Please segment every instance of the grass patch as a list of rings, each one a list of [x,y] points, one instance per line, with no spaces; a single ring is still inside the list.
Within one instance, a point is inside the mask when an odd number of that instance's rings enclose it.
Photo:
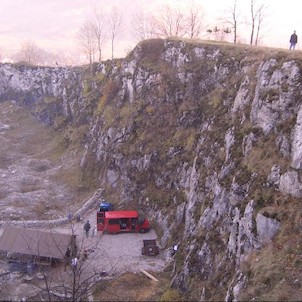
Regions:
[[[134,274],[132,273],[126,273],[115,279],[111,280],[103,280],[96,286],[93,294],[94,300],[99,301],[172,301],[166,299],[171,298],[181,298],[181,296],[174,290],[170,288],[170,278],[169,274],[152,272],[148,271],[159,280],[159,282],[155,282],[147,277],[141,273]],[[174,300],[177,301],[182,301],[180,300]]]

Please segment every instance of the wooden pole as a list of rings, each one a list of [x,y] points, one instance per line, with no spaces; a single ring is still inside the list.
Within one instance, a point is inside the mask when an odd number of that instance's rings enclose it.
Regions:
[[[142,272],[143,273],[148,277],[154,281],[159,281],[159,280],[143,269],[140,269]]]

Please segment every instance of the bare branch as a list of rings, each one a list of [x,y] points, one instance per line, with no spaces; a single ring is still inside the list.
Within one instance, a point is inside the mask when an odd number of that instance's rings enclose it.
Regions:
[[[157,35],[163,37],[183,37],[186,33],[186,22],[185,15],[178,9],[179,10],[174,9],[167,5],[166,5],[164,9],[162,14],[160,14],[158,18],[154,16],[154,25]]]
[[[97,48],[98,52],[98,59],[100,63],[102,59],[102,51],[103,45],[105,42],[107,38],[105,33],[106,29],[106,17],[104,13],[103,13],[101,9],[96,8],[95,10],[94,8],[94,17],[92,21],[92,30],[94,34],[96,41]]]
[[[21,61],[24,61],[30,64],[37,64],[41,63],[42,60],[41,59],[43,55],[42,55],[44,51],[37,46],[33,41],[32,41],[29,40],[22,43],[20,52],[18,54],[17,52],[16,58]]]
[[[113,8],[110,15],[108,24],[109,26],[109,34],[111,42],[111,57],[113,60],[114,56],[114,52],[116,41],[116,40],[120,34],[121,35],[123,30],[122,25],[122,13],[117,8]]]
[[[146,15],[139,11],[133,15],[132,22],[131,22],[134,34],[138,39],[138,40],[142,40],[149,39],[153,37],[154,37],[154,33],[155,31],[153,27],[153,21],[152,16],[148,15]]]
[[[237,43],[238,33],[238,27],[241,22],[242,24],[241,20],[240,22],[241,16],[239,12],[238,13],[237,0],[233,0],[233,4],[227,11],[228,16],[225,22],[226,24],[230,26],[232,31],[233,31],[233,41],[235,45]]]
[[[263,4],[258,4],[256,0],[251,0],[250,4],[251,20],[251,29],[250,44],[252,45],[253,43],[258,44],[261,37],[260,33],[263,26],[263,24],[265,16],[265,11],[267,8],[267,6]],[[255,35],[255,26],[256,28],[256,37],[254,37]]]
[[[188,36],[192,39],[200,37],[202,30],[206,27],[203,23],[204,18],[204,14],[201,6],[198,5],[194,3],[188,8],[188,14],[186,18],[186,32]]]
[[[92,22],[88,21],[86,21],[79,30],[78,35],[79,42],[86,56],[89,60],[90,65],[94,62],[95,54],[97,47],[95,39],[94,26]]]

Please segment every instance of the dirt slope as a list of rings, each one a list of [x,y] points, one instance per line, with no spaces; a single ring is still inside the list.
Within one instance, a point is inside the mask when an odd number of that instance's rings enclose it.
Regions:
[[[72,208],[74,205],[76,208],[86,195],[81,192],[77,192],[76,179],[79,173],[79,161],[80,153],[66,154],[59,139],[50,128],[42,124],[33,117],[26,109],[19,107],[13,102],[0,102],[0,210],[2,214],[1,220],[14,219],[35,219],[39,217],[43,219],[51,219],[59,216],[66,211],[66,207]]]

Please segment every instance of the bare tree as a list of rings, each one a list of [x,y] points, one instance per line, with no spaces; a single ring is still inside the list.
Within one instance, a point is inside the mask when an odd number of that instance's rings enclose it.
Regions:
[[[263,23],[265,15],[265,11],[268,7],[262,3],[257,2],[257,0],[251,0],[250,6],[251,14],[251,33],[250,42],[251,46],[254,42],[256,46],[257,45],[261,37],[260,38],[260,33],[263,26]],[[255,34],[255,29],[256,31],[256,38],[254,38]]]
[[[101,9],[95,8],[94,11],[94,17],[92,21],[92,30],[94,34],[96,42],[98,54],[98,59],[100,63],[102,60],[102,51],[103,45],[106,39],[106,33],[105,35],[106,25],[106,17],[104,13],[103,13]]]
[[[94,62],[96,50],[97,48],[93,23],[89,21],[86,21],[81,27],[78,33],[78,36],[80,44],[85,54],[89,61],[90,66],[93,62]]]
[[[268,7],[263,4],[261,4],[257,12],[256,22],[257,24],[256,32],[255,45],[258,45],[259,42],[263,36],[263,35],[260,34],[262,29],[263,29],[264,23],[263,24],[266,14],[265,16],[265,12],[267,8]]]
[[[16,60],[23,61],[24,61],[30,64],[37,64],[41,63],[41,59],[43,50],[38,47],[33,41],[28,40],[28,41],[23,42],[21,46],[21,50],[16,54]]]
[[[139,41],[142,40],[149,39],[153,37],[154,37],[154,31],[155,33],[153,19],[151,16],[147,15],[140,11],[137,11],[133,16],[131,24],[132,26],[135,37],[137,37]]]
[[[196,4],[195,2],[192,2],[192,6],[191,4],[188,9],[188,14],[186,18],[186,31],[188,36],[192,39],[200,37],[200,35],[205,26],[203,23],[204,18],[204,14],[201,6]]]
[[[167,37],[183,37],[186,33],[186,19],[184,14],[179,9],[175,9],[167,5],[163,8],[163,13],[158,16],[159,17],[154,17],[155,22],[154,23],[156,32],[158,36]]]
[[[251,0],[250,4],[251,20],[251,31],[250,42],[251,46],[255,41],[255,45],[257,45],[259,41],[260,37],[260,34],[262,27],[265,15],[265,11],[267,7],[262,3],[261,5],[261,3],[257,5],[257,0]],[[256,30],[256,37],[254,41],[254,39],[255,31],[255,27],[257,27]]]
[[[22,61],[26,62],[30,64],[37,64],[47,66],[55,66],[59,64],[63,64],[62,57],[63,59],[62,54],[56,53],[49,51],[46,50],[39,47],[32,41],[26,41],[22,43],[21,50],[15,54],[14,59],[17,61]]]
[[[40,52],[40,64],[46,66],[56,66],[63,65],[67,62],[66,61],[64,58],[64,56],[65,54],[61,52],[56,52],[48,51],[41,49]]]
[[[15,62],[19,62],[21,61],[26,62],[30,64],[37,64],[45,66],[53,66],[74,65],[79,64],[79,53],[68,53],[68,51],[63,52],[61,51],[48,51],[44,49],[37,47],[34,42],[24,42],[20,51],[19,51],[14,55],[12,57]]]
[[[182,37],[187,36],[190,38],[195,38],[199,37],[203,29],[203,12],[200,6],[193,1],[191,5],[187,6],[185,10],[175,9],[168,5],[165,6],[163,11],[161,15],[146,16],[144,13],[140,12],[135,13],[132,23],[135,35],[141,40],[142,40],[154,37]]]
[[[111,42],[111,57],[113,60],[114,56],[114,53],[116,41],[116,40],[120,34],[121,36],[122,30],[122,13],[117,8],[113,8],[110,15],[108,24],[109,26],[109,34]]]
[[[225,40],[225,37],[229,35],[231,32],[230,28],[226,27],[225,29],[224,27],[220,28],[220,27],[216,25],[213,29],[209,28],[208,30],[207,28],[207,32],[209,36],[209,39],[213,33],[215,37],[214,38],[215,40],[219,40],[221,41]]]
[[[219,40],[219,34],[221,30],[218,26],[215,26],[213,30],[215,37],[216,40]]]
[[[250,42],[251,46],[253,44],[254,32],[256,15],[255,8],[255,1],[257,0],[251,0],[250,4],[251,20],[251,31]]]
[[[213,31],[210,27],[208,30],[207,28],[207,32],[209,36],[209,39],[211,39],[211,34],[212,36]]]
[[[220,38],[221,41],[224,41],[226,38],[231,32],[230,28],[226,27],[227,28],[222,28]]]
[[[94,268],[94,262],[102,260],[96,258],[95,252],[99,247],[100,238],[96,238],[96,244],[87,246],[84,236],[80,236],[76,235],[76,227],[73,221],[70,221],[70,231],[73,238],[77,238],[76,244],[70,249],[68,254],[62,251],[62,254],[65,258],[65,264],[56,268],[57,269],[52,268],[42,267],[40,270],[41,275],[43,276],[42,283],[38,285],[37,295],[41,300],[46,299],[49,301],[88,301],[89,296],[93,288],[98,281],[100,281],[103,275],[107,274],[107,272],[98,270]],[[110,261],[110,257],[107,257],[107,261]]]
[[[237,0],[234,0],[232,6],[227,11],[228,16],[225,23],[229,25],[230,25],[231,29],[233,32],[233,41],[235,45],[237,43],[238,33],[238,27],[240,20],[240,15],[238,11],[237,2]]]

